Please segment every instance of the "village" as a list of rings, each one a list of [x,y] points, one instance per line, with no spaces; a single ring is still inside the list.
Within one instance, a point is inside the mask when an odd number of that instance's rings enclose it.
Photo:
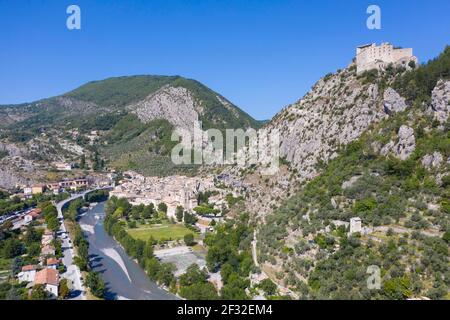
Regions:
[[[8,256],[15,257],[11,262],[13,266],[12,274],[17,279],[20,288],[24,287],[31,296],[36,295],[50,299],[62,298],[79,299],[85,299],[85,290],[81,273],[77,264],[72,239],[73,235],[69,234],[63,214],[63,208],[73,200],[83,196],[92,190],[104,187],[113,182],[107,179],[94,181],[86,178],[76,178],[63,180],[56,182],[41,183],[28,186],[21,186],[16,193],[10,194],[8,203],[16,203],[18,210],[6,213],[0,216],[0,234],[8,233],[11,243],[11,253],[6,255],[5,260]],[[0,272],[0,283],[5,279],[1,275],[11,273],[1,267]]]
[[[226,210],[227,204],[226,197],[229,193],[229,191],[216,187],[215,180],[213,175],[191,177],[181,176],[153,177],[147,177],[132,171],[126,171],[116,187],[110,192],[110,196],[127,199],[133,206],[153,204],[156,208],[160,203],[164,203],[167,207],[167,218],[175,220],[177,208],[181,207],[186,211],[192,214],[196,214],[198,219],[197,227],[203,232],[208,229],[209,224],[214,220],[221,221],[223,211]],[[202,194],[208,194],[208,204],[211,209],[202,211],[198,196]]]
[[[152,206],[158,213],[152,221],[146,222],[129,217],[127,232],[135,239],[149,239],[154,237],[156,241],[154,254],[161,263],[171,264],[175,267],[174,274],[177,278],[185,273],[193,263],[204,269],[206,265],[206,246],[203,242],[206,233],[213,231],[214,225],[224,220],[233,199],[238,199],[238,194],[230,193],[229,189],[217,187],[217,178],[213,175],[190,177],[183,176],[147,177],[132,171],[127,171],[120,175],[120,179],[114,180],[110,177],[94,180],[87,178],[79,178],[22,186],[8,198],[28,204],[24,208],[1,216],[0,226],[18,235],[18,239],[27,238],[30,233],[38,233],[39,245],[34,244],[33,255],[24,254],[15,277],[20,284],[25,286],[29,292],[33,292],[37,287],[42,288],[51,299],[61,298],[86,299],[82,275],[75,261],[73,235],[69,234],[62,212],[63,206],[82,194],[94,189],[112,186],[108,198],[126,199],[135,210]],[[223,284],[220,273],[211,272],[208,277],[219,291]],[[81,229],[89,233],[89,228],[80,222]],[[56,221],[48,218],[49,212],[56,217]],[[193,238],[188,242],[186,236],[192,234]],[[39,201],[45,201],[45,209]]]
[[[151,206],[163,210],[163,219],[154,223],[145,224],[143,220],[132,220],[129,224],[128,233],[135,238],[147,240],[151,237],[159,241],[155,247],[155,255],[161,262],[173,264],[175,268],[175,276],[179,276],[185,272],[191,264],[197,264],[202,270],[206,264],[205,257],[207,252],[203,242],[205,234],[212,231],[215,224],[224,220],[229,207],[228,200],[233,197],[228,190],[216,187],[214,175],[190,177],[183,176],[147,177],[132,171],[123,172],[123,178],[110,193],[110,198],[126,199],[129,203],[135,207]],[[219,289],[221,285],[220,274],[210,274],[210,279]],[[183,236],[194,234],[193,245],[183,240]]]

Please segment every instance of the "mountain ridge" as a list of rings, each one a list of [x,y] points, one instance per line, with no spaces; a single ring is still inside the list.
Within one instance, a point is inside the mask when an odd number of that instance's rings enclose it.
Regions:
[[[92,164],[94,158],[100,158],[109,166],[115,166],[118,162],[121,169],[132,168],[146,174],[167,174],[175,168],[169,164],[168,158],[171,145],[170,136],[173,129],[182,123],[187,126],[196,119],[202,121],[203,128],[231,129],[252,127],[257,129],[261,124],[222,96],[197,81],[177,76],[154,76],[142,75],[109,78],[90,82],[64,94],[55,97],[43,99],[30,103],[0,108],[0,115],[4,120],[0,125],[0,142],[7,145],[15,144],[23,150],[20,157],[10,157],[5,150],[1,161],[4,172],[22,172],[20,162],[34,161],[37,167],[51,167],[51,162],[62,161],[80,164],[79,147]],[[138,113],[138,117],[133,118],[136,112],[135,108],[140,102],[144,104],[151,97],[155,99]],[[12,174],[2,178],[11,188],[14,181]],[[191,110],[184,104],[175,104],[179,100],[184,101],[185,97],[189,97]],[[29,180],[36,176],[41,181],[45,175],[25,174]],[[167,95],[163,88],[172,90],[171,95],[172,100],[167,100]],[[118,137],[119,132],[126,133],[123,137]],[[65,147],[74,143],[77,147]],[[17,182],[23,183],[23,178]],[[135,146],[131,150],[128,146]],[[124,158],[125,149],[127,153]]]

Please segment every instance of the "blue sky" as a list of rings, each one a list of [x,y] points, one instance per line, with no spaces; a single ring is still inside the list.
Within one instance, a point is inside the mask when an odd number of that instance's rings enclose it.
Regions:
[[[114,76],[142,74],[179,75],[198,80],[226,97],[257,119],[268,119],[285,106],[301,98],[320,77],[329,72],[347,66],[355,54],[355,46],[366,43],[388,41],[402,47],[412,47],[421,62],[437,56],[450,41],[450,0],[421,1],[415,0],[364,1],[348,0],[305,1],[283,0],[197,0],[108,0],[97,1],[89,0],[0,0],[0,104],[28,102],[64,93],[86,82]],[[71,4],[80,5],[82,15],[82,30],[70,32],[66,27],[66,8]],[[371,4],[380,5],[382,12],[382,30],[368,30],[366,26],[366,9]]]

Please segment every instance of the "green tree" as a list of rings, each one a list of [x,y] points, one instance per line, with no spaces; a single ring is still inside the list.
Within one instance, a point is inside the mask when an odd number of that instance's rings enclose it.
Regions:
[[[207,281],[207,273],[204,271],[200,270],[199,266],[196,263],[192,264],[187,268],[185,273],[180,276],[179,280],[180,286],[189,286],[196,283],[203,283]]]
[[[176,218],[178,222],[182,222],[183,219],[184,209],[182,206],[177,206],[176,211]]]
[[[59,297],[62,299],[64,299],[68,297],[70,293],[70,288],[69,290],[67,279],[63,279],[60,281],[59,290]]]
[[[49,296],[46,290],[45,289],[44,285],[38,284],[33,287],[30,297],[31,300],[45,300],[49,298]]]
[[[56,232],[60,227],[60,223],[57,217],[53,217],[53,215],[51,218],[47,219],[47,228],[54,232]]]
[[[36,230],[34,227],[28,226],[24,236],[24,242],[28,245],[30,245],[35,242],[40,242],[42,237],[42,234],[36,231]]]
[[[209,282],[204,283],[196,283],[189,286],[180,288],[180,296],[186,299],[191,300],[215,300],[219,298],[216,290],[213,284]]]
[[[389,299],[398,300],[402,300],[407,298],[411,296],[412,295],[410,279],[406,277],[401,277],[403,278],[394,278],[384,281],[383,289],[384,293]]]
[[[147,262],[146,268],[147,274],[151,280],[156,281],[157,281],[157,276],[161,266],[160,262],[154,257],[150,259]]]
[[[277,286],[269,279],[265,279],[260,282],[259,287],[260,288],[269,296],[275,295],[277,291]]]
[[[184,236],[184,241],[187,246],[193,246],[195,243],[194,239],[194,235],[191,233],[189,233]]]
[[[163,202],[162,202],[158,204],[158,211],[162,212],[167,213],[167,209],[168,209],[167,205]]]
[[[173,264],[169,263],[162,263],[160,267],[156,276],[157,282],[166,286],[169,286],[170,284],[175,278],[173,274],[175,267]]]
[[[223,286],[221,290],[221,295],[223,299],[230,300],[247,300],[248,298],[247,293],[246,295],[245,289],[250,285],[249,281],[240,277],[237,273],[232,273],[228,279],[228,283]]]
[[[10,239],[5,240],[3,244],[3,257],[7,258],[7,259],[16,257],[23,254],[24,252],[24,247],[22,243],[18,240],[13,238],[8,238]]]
[[[154,207],[153,203],[148,204],[150,205],[145,206],[144,210],[142,212],[142,218],[145,219],[151,219],[154,213]]]
[[[99,298],[103,298],[105,293],[105,284],[99,273],[95,272],[89,272],[86,278],[86,283],[93,295]]]
[[[207,273],[201,270],[197,264],[193,264],[187,268],[186,273],[180,276],[180,295],[185,298],[191,300],[213,300],[218,298],[216,290],[213,284],[207,281]]]
[[[230,264],[228,263],[224,263],[226,264],[223,264],[220,271],[222,280],[225,285],[228,281],[228,279],[231,274],[235,272],[235,271],[234,267]]]
[[[154,256],[153,244],[151,240],[148,240],[145,244],[143,252],[143,258],[147,260],[153,258]]]
[[[196,219],[195,215],[191,214],[186,211],[184,213],[184,220],[185,224],[192,225],[194,225],[197,221],[197,217]]]
[[[85,154],[82,154],[82,155],[80,159],[80,165],[79,163],[80,169],[85,169],[86,167],[86,159]]]
[[[28,255],[32,257],[36,257],[39,256],[41,250],[41,246],[40,243],[36,242],[35,243],[31,243],[31,244],[27,246],[27,251]]]
[[[450,244],[450,230],[448,230],[444,233],[443,238],[443,240],[448,243]]]

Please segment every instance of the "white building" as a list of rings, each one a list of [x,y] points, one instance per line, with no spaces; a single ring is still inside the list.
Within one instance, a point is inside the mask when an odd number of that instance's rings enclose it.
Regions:
[[[362,229],[362,222],[360,218],[359,217],[355,217],[350,219],[350,232],[348,233],[352,234],[357,232],[361,233]]]
[[[72,168],[71,164],[63,162],[54,162],[53,164],[57,170],[62,171],[71,171],[72,169]]]
[[[370,44],[357,47],[356,54],[357,74],[373,69],[383,70],[390,64],[403,66],[409,68],[408,64],[411,60],[416,64],[418,63],[418,59],[413,55],[413,48],[394,48],[394,46],[389,43],[382,43],[379,47],[374,44]]]
[[[25,197],[26,196],[31,196],[33,192],[32,191],[32,187],[24,187],[23,189]]]
[[[39,218],[42,211],[38,208],[36,208],[27,213],[24,217],[24,224],[28,224],[32,222],[34,220]]]
[[[23,266],[20,273],[18,274],[18,278],[19,282],[34,282],[37,271],[37,266],[33,265],[25,265],[27,266]]]

